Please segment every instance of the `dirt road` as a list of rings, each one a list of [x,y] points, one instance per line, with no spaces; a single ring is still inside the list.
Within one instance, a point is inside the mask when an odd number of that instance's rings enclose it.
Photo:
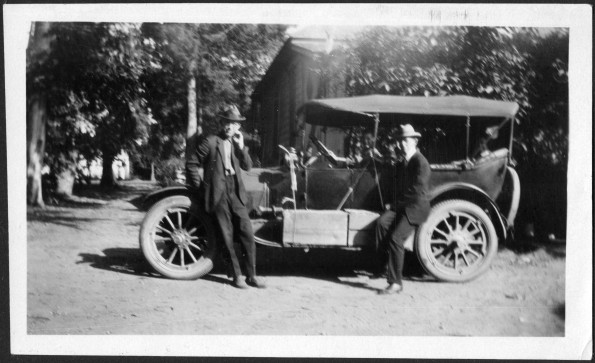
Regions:
[[[439,283],[421,275],[413,255],[407,257],[405,292],[395,296],[377,296],[375,290],[384,287],[386,281],[370,278],[365,270],[369,265],[365,255],[357,252],[284,250],[264,247],[258,249],[258,269],[269,287],[264,290],[238,290],[228,284],[224,273],[217,269],[206,278],[195,281],[178,281],[162,278],[153,272],[142,256],[138,244],[139,226],[144,214],[129,202],[154,186],[145,182],[133,181],[124,184],[123,189],[107,195],[88,190],[76,203],[27,210],[28,282],[27,321],[29,334],[240,334],[258,335],[285,334],[298,335],[479,336],[564,336],[565,256],[563,248],[540,247],[523,253],[502,249],[488,272],[475,281],[463,284]]]

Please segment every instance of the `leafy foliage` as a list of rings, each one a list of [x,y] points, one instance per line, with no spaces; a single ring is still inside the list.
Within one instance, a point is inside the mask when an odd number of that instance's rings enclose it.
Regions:
[[[27,54],[27,87],[29,92],[40,91],[48,95],[48,116],[46,163],[56,172],[66,169],[73,169],[79,155],[89,159],[101,156],[108,165],[121,150],[127,150],[135,163],[146,167],[153,162],[183,156],[187,115],[187,83],[190,77],[196,77],[199,93],[199,102],[207,133],[216,129],[215,116],[221,104],[232,102],[247,110],[252,87],[266,70],[275,50],[284,37],[285,26],[236,24],[141,24],[119,23],[52,23],[49,32],[52,40],[48,48],[36,50],[35,54]]]
[[[222,105],[235,102],[246,115],[249,108],[249,98],[256,83],[265,72],[284,37],[285,26],[275,25],[229,24],[165,24],[145,23],[141,29],[148,41],[155,46],[154,55],[161,67],[147,79],[148,89],[147,99],[155,117],[159,122],[152,126],[150,139],[143,160],[143,164],[154,162],[158,163],[171,157],[183,157],[188,110],[186,85],[190,77],[195,77],[197,84],[197,102],[204,132],[209,133],[215,132],[218,128],[216,116]]]
[[[527,87],[534,73],[528,66],[527,55],[520,52],[511,40],[521,30],[490,28],[464,27],[451,28],[447,27],[431,28],[406,27],[402,28],[372,27],[353,42],[345,71],[347,76],[348,93],[354,95],[377,93],[404,95],[438,95],[459,94],[505,100],[514,100],[524,107],[528,107],[527,94]]]
[[[538,42],[531,42],[526,46],[530,55],[530,67],[534,70],[536,75],[533,81],[529,96],[532,106],[520,128],[520,141],[527,150],[526,154],[522,155],[524,162],[532,164],[530,168],[542,170],[547,174],[552,172],[559,175],[565,175],[568,161],[568,43],[568,29],[562,29],[549,34]]]
[[[142,80],[144,75],[155,66],[151,56],[145,49],[139,26],[134,24],[80,23],[53,23],[49,31],[53,39],[46,56],[31,63],[28,69],[28,82],[36,87],[44,89],[48,96],[48,133],[47,162],[56,172],[76,163],[76,155],[80,154],[89,159],[100,155],[110,160],[122,150],[134,150],[139,141],[147,138],[147,126],[154,122],[145,97],[145,86]]]

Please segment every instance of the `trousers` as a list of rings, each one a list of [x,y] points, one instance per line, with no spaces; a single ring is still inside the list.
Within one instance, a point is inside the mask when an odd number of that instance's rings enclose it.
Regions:
[[[241,202],[236,194],[237,186],[236,175],[225,176],[225,190],[223,196],[213,212],[218,225],[220,238],[224,243],[229,254],[235,278],[239,278],[242,274],[238,256],[245,254],[243,259],[247,277],[254,277],[256,273],[255,268],[256,262],[254,237],[251,223],[247,209]],[[236,250],[234,243],[236,237],[239,243],[240,251]]]
[[[397,212],[390,210],[385,212],[378,218],[376,226],[376,242],[379,249],[379,263],[383,266],[387,266],[387,282],[390,284],[394,283],[402,285],[402,274],[404,262],[404,243],[409,235],[415,230],[416,226],[409,223],[404,211]]]

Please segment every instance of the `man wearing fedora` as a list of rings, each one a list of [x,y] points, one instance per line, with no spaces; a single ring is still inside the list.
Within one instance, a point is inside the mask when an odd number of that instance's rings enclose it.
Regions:
[[[386,268],[388,285],[384,290],[380,290],[379,294],[394,294],[403,291],[402,274],[404,259],[404,242],[415,229],[427,219],[430,210],[429,193],[430,166],[426,159],[417,148],[418,141],[421,136],[420,132],[416,132],[410,124],[399,126],[396,136],[397,140],[396,153],[402,157],[403,162],[397,165],[396,196],[395,203],[391,205],[389,209],[383,213],[377,221],[376,232],[376,242],[382,253],[382,263]]]
[[[254,287],[261,288],[265,287],[264,283],[256,277],[255,265],[256,263],[254,235],[246,206],[248,200],[241,175],[241,169],[250,170],[252,166],[252,162],[247,150],[244,145],[244,139],[240,129],[241,122],[245,121],[236,106],[231,105],[224,108],[219,116],[220,124],[220,130],[218,134],[200,138],[193,147],[189,148],[186,164],[187,178],[189,184],[198,189],[198,198],[207,213],[212,216],[217,223],[219,237],[227,248],[233,269],[232,284],[238,288],[247,288],[247,284]],[[245,253],[246,282],[242,281],[242,274],[238,256],[243,256],[242,251],[237,251],[234,247],[234,236],[237,237]],[[204,178],[199,173],[199,168],[203,168]]]

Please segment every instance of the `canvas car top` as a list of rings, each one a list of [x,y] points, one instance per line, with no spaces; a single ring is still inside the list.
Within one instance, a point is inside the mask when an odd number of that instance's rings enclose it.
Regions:
[[[307,123],[328,126],[353,126],[373,124],[373,114],[429,115],[447,116],[499,118],[513,118],[519,108],[517,102],[491,100],[467,96],[404,96],[382,95],[368,95],[362,96],[340,98],[318,99],[306,102],[297,112],[304,115]]]

